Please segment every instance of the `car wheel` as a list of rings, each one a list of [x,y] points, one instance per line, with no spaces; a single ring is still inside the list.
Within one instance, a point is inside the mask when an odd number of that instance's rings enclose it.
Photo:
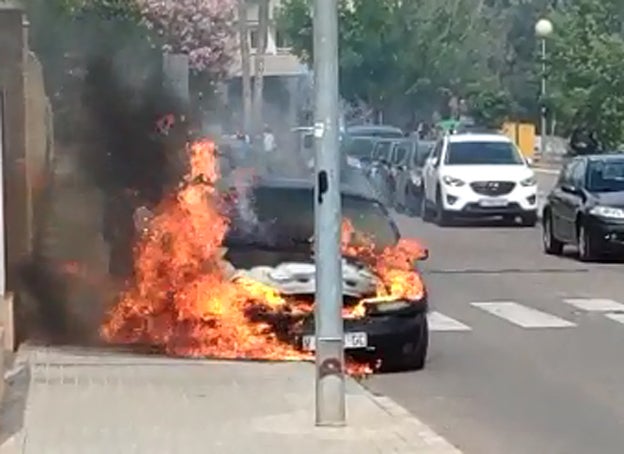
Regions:
[[[421,317],[421,330],[419,342],[411,352],[405,354],[403,361],[404,369],[409,370],[421,370],[425,367],[428,349],[429,339],[429,332],[428,321],[425,313],[418,316]]]
[[[578,229],[578,249],[580,261],[587,262],[594,260],[597,256],[597,250],[594,239],[592,238],[590,233],[585,227],[582,223],[581,223]]]
[[[428,206],[428,200],[423,190],[423,194],[421,198],[420,209],[420,213],[423,220],[423,221],[427,222],[431,222],[432,220],[431,211],[429,207]]]
[[[543,246],[545,253],[552,255],[561,255],[565,244],[555,238],[553,232],[552,219],[550,213],[545,213],[543,220]]]
[[[448,226],[451,220],[451,216],[449,214],[444,208],[442,200],[439,191],[437,191],[436,198],[436,212],[435,223],[439,226]]]
[[[537,223],[537,216],[535,213],[531,214],[521,216],[521,225],[524,227],[534,227]]]

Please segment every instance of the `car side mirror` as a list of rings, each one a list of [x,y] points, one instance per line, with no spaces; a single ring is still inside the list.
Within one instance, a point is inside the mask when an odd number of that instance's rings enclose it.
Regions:
[[[439,165],[439,158],[435,157],[431,159],[431,163],[434,168],[437,168]]]
[[[561,187],[562,191],[563,191],[570,194],[578,194],[579,192],[578,188],[577,188],[573,185],[564,183]]]
[[[420,261],[424,261],[428,259],[429,257],[429,251],[427,248],[423,248],[421,256],[417,259]]]
[[[534,163],[534,162],[533,158],[529,157],[525,158],[526,160],[526,162],[528,166],[532,166]]]

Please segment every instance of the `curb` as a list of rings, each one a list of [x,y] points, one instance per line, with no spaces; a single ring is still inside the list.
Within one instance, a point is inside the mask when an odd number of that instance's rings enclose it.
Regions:
[[[403,439],[408,447],[414,447],[411,445],[425,445],[426,451],[419,450],[418,452],[429,454],[464,454],[460,450],[425,424],[406,409],[388,397],[374,394],[365,387],[359,382],[350,377],[345,377],[377,406],[392,417],[401,421],[395,432]]]

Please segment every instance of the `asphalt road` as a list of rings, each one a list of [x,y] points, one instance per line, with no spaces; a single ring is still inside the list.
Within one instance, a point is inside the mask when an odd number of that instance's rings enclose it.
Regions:
[[[481,226],[442,228],[403,216],[396,216],[403,235],[422,239],[430,249],[430,258],[424,265],[425,278],[430,290],[432,336],[428,365],[424,371],[372,376],[367,382],[368,388],[393,398],[467,454],[621,454],[624,450],[624,367],[622,351],[624,340],[624,262],[589,264],[577,262],[573,249],[561,258],[547,256],[542,252],[540,228]],[[557,176],[540,173],[541,188],[546,192]]]

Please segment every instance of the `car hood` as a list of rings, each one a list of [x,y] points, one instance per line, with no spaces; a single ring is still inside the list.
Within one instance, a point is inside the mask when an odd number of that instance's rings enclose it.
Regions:
[[[460,179],[466,182],[485,181],[520,181],[534,176],[534,172],[529,167],[522,165],[453,165],[449,166],[445,166],[442,172],[442,175]]]
[[[274,288],[284,295],[310,295],[316,292],[316,268],[313,263],[305,262],[286,262],[273,266],[258,266],[248,269],[238,269],[232,274],[233,280],[237,277],[246,277],[270,286]],[[376,277],[364,266],[343,259],[342,266],[343,288],[343,295],[357,298],[369,296],[376,292]]]
[[[592,193],[596,200],[597,204],[613,207],[620,208],[624,208],[624,191],[618,191],[616,192],[612,192]]]

